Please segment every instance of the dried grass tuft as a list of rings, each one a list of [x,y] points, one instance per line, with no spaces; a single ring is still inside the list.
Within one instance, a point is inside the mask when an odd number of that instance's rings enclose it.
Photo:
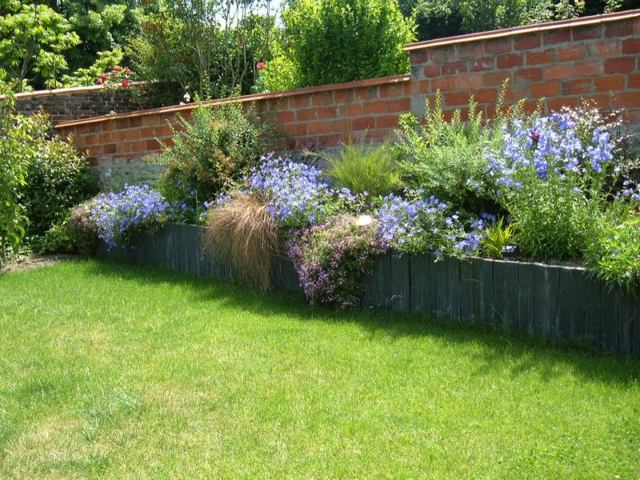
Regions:
[[[272,259],[277,252],[279,243],[278,228],[273,218],[268,211],[268,199],[262,192],[234,192],[228,201],[210,212],[207,222],[208,228],[203,239],[206,252],[216,261],[221,261],[230,265],[233,278],[265,291],[269,288]]]

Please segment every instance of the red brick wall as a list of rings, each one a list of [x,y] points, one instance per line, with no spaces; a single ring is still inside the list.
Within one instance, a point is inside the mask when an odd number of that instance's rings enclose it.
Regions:
[[[329,85],[274,94],[253,95],[218,101],[207,102],[208,106],[236,102],[255,106],[257,111],[274,119],[294,150],[317,146],[335,146],[352,135],[356,138],[366,134],[367,139],[378,140],[390,134],[397,125],[399,114],[410,111],[410,76],[396,76],[334,85]],[[71,122],[66,122],[57,126],[58,131],[66,135],[73,135],[78,148],[89,153],[90,158],[96,164],[103,160],[130,160],[137,159],[159,150],[162,142],[167,142],[171,135],[170,123],[175,123],[177,114],[189,119],[194,104],[189,104]]]
[[[336,145],[350,136],[356,137],[367,130],[369,140],[377,140],[392,134],[402,112],[423,115],[425,99],[441,91],[445,111],[465,107],[472,93],[487,116],[492,116],[500,86],[505,79],[510,79],[510,88],[506,97],[507,104],[525,98],[527,108],[532,109],[541,100],[545,111],[577,105],[582,98],[591,99],[604,109],[624,108],[629,124],[640,128],[640,10],[462,36],[412,44],[407,47],[412,61],[412,75],[391,77],[317,87],[273,94],[253,95],[209,103],[241,102],[255,105],[258,111],[273,116],[289,139],[292,148]],[[64,134],[73,134],[79,149],[88,151],[94,163],[138,159],[159,149],[158,139],[170,138],[168,122],[174,121],[177,113],[188,117],[194,105],[186,105],[63,123],[56,127]]]
[[[424,100],[440,89],[445,111],[465,107],[471,92],[487,115],[492,116],[500,85],[508,78],[510,87],[506,97],[508,104],[524,98],[528,108],[533,109],[541,98],[546,112],[559,109],[563,106],[575,106],[584,98],[592,99],[603,109],[623,108],[627,110],[627,120],[635,125],[640,124],[640,10],[517,28],[408,45],[412,63],[412,111],[422,113]]]

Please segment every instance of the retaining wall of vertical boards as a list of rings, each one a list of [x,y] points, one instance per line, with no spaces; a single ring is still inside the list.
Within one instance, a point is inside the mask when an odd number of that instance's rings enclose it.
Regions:
[[[509,78],[510,86],[505,99],[508,106],[523,98],[529,111],[540,102],[545,112],[576,105],[583,99],[590,99],[603,109],[624,108],[627,124],[636,129],[640,126],[640,9],[625,12],[481,33],[417,43],[406,46],[412,63],[411,74],[267,94],[254,95],[208,102],[212,105],[234,102],[255,106],[256,110],[276,121],[287,138],[292,149],[335,146],[351,137],[356,139],[366,132],[369,141],[376,141],[392,135],[401,113],[411,112],[423,116],[425,100],[440,90],[444,109],[448,113],[457,108],[464,109],[472,93],[486,116],[492,116],[501,84]],[[133,161],[160,150],[162,141],[170,143],[171,125],[179,114],[188,118],[195,105],[184,105],[60,123],[57,128],[63,135],[73,135],[78,149],[88,152],[93,163],[99,165]]]
[[[485,326],[505,331],[514,331],[557,344],[574,344],[596,351],[620,353],[640,358],[640,299],[621,291],[608,289],[600,282],[591,278],[583,268],[523,262],[497,261],[477,258],[465,260],[447,259],[436,261],[429,255],[402,256],[387,254],[377,259],[373,273],[365,280],[362,306],[431,315],[445,320]],[[223,261],[206,258],[201,240],[205,227],[172,224],[153,234],[143,234],[131,244],[109,252],[101,246],[99,256],[124,260],[141,265],[160,267],[176,272],[211,277],[224,281],[233,280],[232,268]],[[281,256],[274,259],[271,280],[273,288],[301,295],[298,278],[290,259]]]

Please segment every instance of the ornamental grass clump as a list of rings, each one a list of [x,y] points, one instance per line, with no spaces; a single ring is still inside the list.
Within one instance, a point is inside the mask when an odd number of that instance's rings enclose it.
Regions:
[[[376,222],[370,217],[364,217],[366,221],[361,221],[353,216],[343,215],[332,218],[327,222],[292,233],[289,243],[288,253],[295,265],[303,291],[311,304],[322,304],[344,309],[358,306],[363,290],[363,278],[372,271],[376,255],[383,253],[387,249],[378,233]]]
[[[376,147],[372,147],[363,143],[355,144],[351,142],[343,146],[339,153],[321,156],[328,162],[327,176],[333,180],[340,187],[348,189],[352,194],[368,194],[373,197],[387,195],[399,189],[401,185],[399,172],[397,164],[398,152],[391,143],[385,143]]]
[[[229,263],[233,277],[252,286],[265,290],[269,289],[272,260],[273,256],[278,252],[279,240],[279,231],[275,220],[269,210],[269,199],[264,192],[255,190],[251,191],[237,191],[221,199],[216,207],[209,212],[204,240],[205,249],[215,263]]]
[[[158,191],[154,190],[147,185],[141,186],[126,186],[121,193],[111,193],[98,195],[93,201],[93,206],[90,212],[91,221],[95,223],[98,236],[105,244],[109,250],[121,243],[127,242],[137,234],[143,231],[152,231],[166,222],[169,205],[165,199]]]

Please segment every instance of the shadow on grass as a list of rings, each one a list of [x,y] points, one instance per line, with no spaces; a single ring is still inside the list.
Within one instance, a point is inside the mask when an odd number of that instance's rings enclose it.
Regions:
[[[498,370],[514,378],[535,371],[546,381],[567,373],[569,369],[583,379],[610,384],[630,384],[640,381],[640,361],[618,355],[607,355],[595,353],[569,346],[553,346],[541,339],[532,338],[516,332],[504,333],[481,326],[474,326],[455,321],[437,319],[425,314],[401,314],[382,310],[368,309],[341,312],[324,308],[308,306],[301,294],[273,291],[262,293],[253,291],[246,287],[216,281],[212,279],[185,275],[154,268],[134,266],[122,262],[101,260],[91,263],[90,272],[99,275],[115,276],[145,286],[156,284],[174,284],[189,288],[193,301],[216,301],[225,306],[266,316],[284,314],[307,320],[340,323],[356,323],[373,335],[383,333],[391,337],[420,336],[429,336],[451,344],[468,345],[473,344],[483,346],[470,354],[477,356],[476,376]]]

